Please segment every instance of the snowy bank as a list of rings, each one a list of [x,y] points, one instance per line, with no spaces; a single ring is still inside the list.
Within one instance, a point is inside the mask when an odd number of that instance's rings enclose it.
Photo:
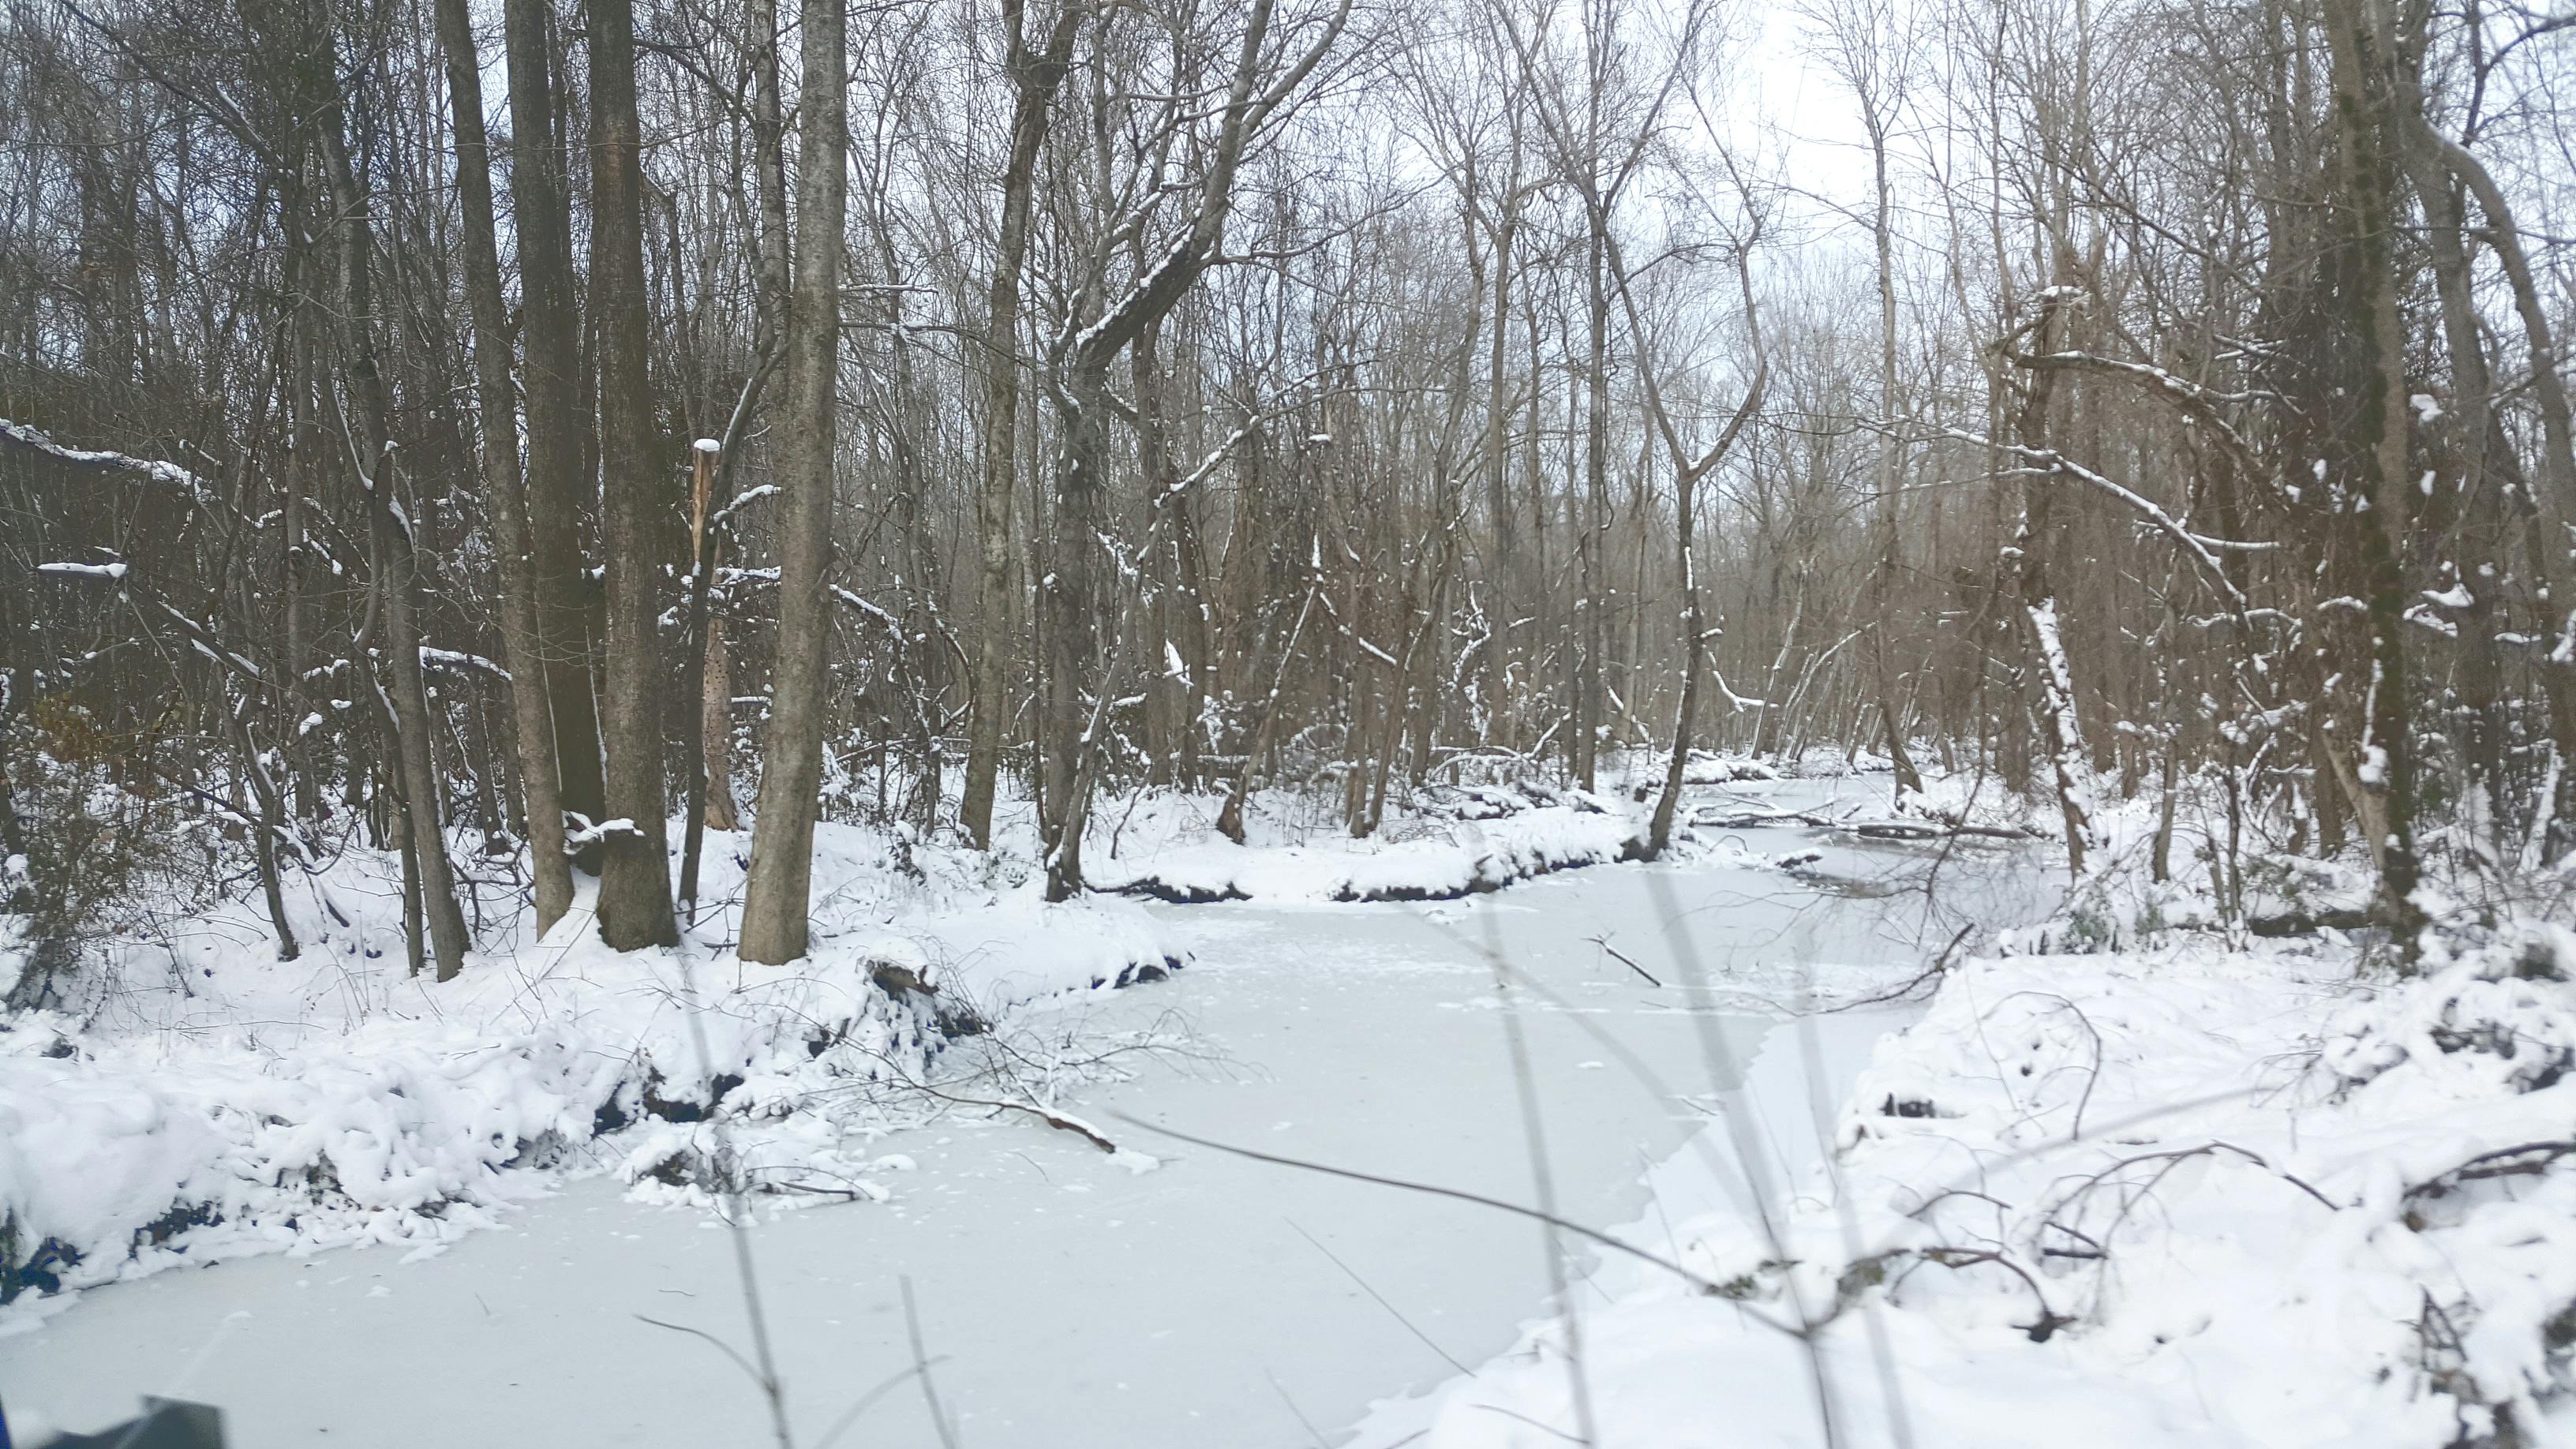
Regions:
[[[513,950],[503,927],[449,984],[403,974],[397,898],[367,876],[387,863],[354,855],[305,883],[294,904],[305,956],[280,964],[247,907],[227,907],[158,941],[121,950],[93,975],[114,989],[81,1013],[21,1013],[0,1029],[0,1302],[246,1253],[393,1242],[433,1251],[569,1171],[618,1170],[642,1192],[686,1195],[717,1179],[711,1119],[733,1128],[731,1179],[759,1189],[868,1196],[868,1154],[847,1152],[951,1043],[974,1040],[1022,1003],[1152,980],[1181,965],[1179,948],[1136,906],[1115,900],[1044,904],[1033,885],[983,881],[980,863],[883,833],[826,824],[818,834],[814,954],[784,967],[749,965],[730,955],[721,914],[678,950],[616,954],[598,941],[585,907]],[[718,835],[708,861],[711,899],[735,894],[748,844]]]
[[[1641,753],[1614,763],[1597,792],[1525,780],[1483,785],[1431,784],[1412,788],[1373,835],[1358,839],[1316,810],[1314,794],[1275,790],[1254,796],[1241,844],[1216,834],[1217,798],[1155,791],[1116,815],[1105,849],[1087,846],[1085,877],[1095,890],[1182,904],[1246,901],[1280,904],[1450,900],[1488,892],[1554,872],[1639,859],[1666,759]],[[1742,786],[1765,790],[1784,783],[1778,771],[1758,761],[1695,753],[1685,769],[1686,786]],[[1692,814],[1684,812],[1673,843],[1677,855],[1694,848]],[[1708,809],[1704,793],[1687,797],[1695,809]]]
[[[2123,954],[1986,958],[1950,970],[1922,1021],[1883,1043],[1834,1123],[1832,1155],[1762,1228],[1703,1175],[1666,1173],[1657,1219],[1628,1236],[1672,1268],[1614,1259],[1593,1279],[1577,1326],[1556,1319],[1410,1416],[1431,1449],[1553,1445],[1581,1435],[1628,1449],[1707,1444],[1819,1444],[1829,1410],[1838,1444],[2523,1445],[2576,1441],[2576,935],[2537,925],[2454,938],[2416,980],[2355,980],[2352,948],[2320,941],[2234,952],[2205,937]],[[1384,1414],[1356,1442],[1391,1444]]]
[[[1634,818],[1587,798],[1579,804],[1537,806],[1485,819],[1457,819],[1435,836],[1394,841],[1372,840],[1256,848],[1219,840],[1168,845],[1088,867],[1089,882],[1098,890],[1188,904],[1222,901],[1305,902],[1419,901],[1455,899],[1564,869],[1609,863],[1628,858],[1639,828]]]
[[[398,868],[385,855],[353,850],[311,874],[289,873],[286,906],[303,955],[279,963],[261,905],[241,901],[138,917],[67,981],[63,1007],[0,1020],[0,1306],[135,1275],[249,1253],[390,1242],[434,1251],[568,1173],[615,1172],[644,1198],[697,1201],[715,1184],[800,1196],[875,1197],[873,1139],[943,1099],[923,1089],[1011,1068],[1009,1050],[984,1038],[1026,1005],[1151,980],[1181,965],[1182,950],[1128,894],[1180,901],[1328,902],[1444,899],[1631,855],[1647,802],[1523,784],[1426,788],[1374,840],[1352,841],[1312,793],[1264,792],[1249,811],[1248,847],[1215,835],[1213,797],[1146,791],[1096,827],[1090,877],[1102,893],[1059,905],[1043,902],[1024,819],[993,855],[924,841],[908,829],[824,824],[816,837],[813,955],[783,968],[743,964],[729,950],[749,836],[710,834],[701,893],[713,906],[680,950],[616,954],[598,942],[585,901],[539,941],[507,880],[487,881],[469,902],[483,946],[446,985],[404,972]],[[1770,771],[1744,762],[1696,760],[1693,777],[1768,790]],[[1005,1089],[1015,1110],[1050,1106]]]

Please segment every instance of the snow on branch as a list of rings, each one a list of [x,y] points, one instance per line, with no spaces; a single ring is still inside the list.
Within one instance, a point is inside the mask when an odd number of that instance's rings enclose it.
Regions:
[[[631,818],[621,817],[594,823],[578,812],[565,811],[567,827],[563,847],[568,857],[592,845],[627,838],[642,839],[642,833]]]
[[[2270,395],[2255,392],[2223,393],[2181,377],[2161,367],[2076,351],[2061,351],[2045,354],[2014,352],[2013,363],[2027,370],[2082,370],[2122,377],[2141,383],[2172,404],[2182,414],[2186,424],[2205,428],[2245,471],[2259,477],[2271,476],[2251,445],[2219,410],[2221,405],[2247,402]]]
[[[418,650],[423,667],[459,671],[479,671],[509,682],[513,678],[508,670],[489,658],[469,653],[423,646]]]
[[[2046,474],[2068,476],[2122,501],[2177,544],[2198,566],[2212,586],[2226,598],[2240,615],[2250,608],[2250,602],[2225,573],[2213,550],[2262,551],[2269,545],[2206,538],[2190,530],[2158,504],[2123,485],[2068,458],[2056,450],[1999,442],[1957,428],[1935,427],[1930,433],[1978,446],[1993,448],[2022,460]]]
[[[1239,443],[1258,430],[1259,422],[1255,420],[1248,420],[1208,453],[1190,474],[1176,481],[1164,490],[1160,501],[1169,502],[1207,479]]]
[[[887,611],[845,588],[833,585],[830,592],[837,601],[856,610],[900,636],[902,632],[900,622]]]
[[[111,451],[76,449],[56,443],[40,429],[0,418],[0,440],[67,466],[89,470],[121,473],[182,491],[194,502],[205,503],[213,494],[204,480],[178,464],[165,461],[149,460]]]
[[[754,503],[779,494],[780,488],[774,484],[762,484],[739,494],[712,515],[707,522],[707,530],[711,533],[722,526],[738,511]]]

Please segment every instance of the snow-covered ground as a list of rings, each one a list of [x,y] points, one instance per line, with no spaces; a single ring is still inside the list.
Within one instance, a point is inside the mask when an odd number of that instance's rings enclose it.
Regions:
[[[721,914],[690,954],[618,959],[571,935],[491,955],[446,989],[343,959],[309,978],[168,941],[170,984],[105,1001],[87,1031],[21,1023],[0,1061],[0,1194],[18,1223],[87,1224],[86,1294],[21,1294],[0,1347],[0,1392],[15,1415],[86,1427],[160,1392],[225,1404],[243,1445],[764,1442],[736,1250],[749,1249],[798,1442],[935,1442],[934,1412],[969,1446],[1348,1444],[1350,1449],[1837,1444],[2539,1446],[2576,1439],[2576,935],[2538,922],[2449,913],[2423,976],[2399,979],[2335,933],[2252,940],[2216,913],[2187,840],[2171,883],[2138,868],[2154,812],[2106,798],[2095,814],[2107,864],[2070,896],[2053,846],[2006,838],[1897,839],[1810,828],[1824,817],[1879,816],[1878,782],[1737,778],[1699,792],[1694,839],[1668,864],[1568,871],[1618,860],[1640,812],[1628,797],[1469,790],[1433,794],[1378,841],[1351,843],[1313,797],[1260,801],[1248,847],[1212,838],[1212,800],[1143,796],[1092,841],[1095,881],[1143,898],[1043,907],[1024,870],[879,831],[829,834],[819,957],[780,974],[732,963]],[[2327,865],[2249,881],[2265,909],[2348,905],[2352,872]],[[708,1211],[726,1154],[762,1193],[740,1235]],[[1555,1210],[1568,1226],[1292,1164],[1291,1160]],[[235,1194],[201,1217],[133,1218],[211,1181]],[[1913,819],[1969,814],[1965,790],[1939,781]]]
[[[1656,1174],[1657,1213],[1622,1235],[1667,1261],[1610,1260],[1564,1317],[1534,1327],[1512,1351],[1424,1398],[1385,1407],[1358,1434],[1356,1448],[1513,1449],[1579,1440],[1631,1449],[1705,1445],[2527,1446],[2576,1443],[2576,935],[2552,926],[2466,932],[2416,980],[2355,978],[2356,950],[2332,938],[2240,951],[2194,936],[2115,954],[1977,959],[1949,970],[1925,1019],[1883,1041],[1834,1120],[1832,1153],[1766,1223],[1705,1164],[1730,1160],[1734,1142],[1715,1128]]]
[[[1153,1127],[1526,1202],[1536,1191],[1511,1067],[1510,1029],[1519,1028],[1541,1101],[1549,1181],[1569,1218],[1611,1224],[1649,1207],[1637,1174],[1676,1147],[1803,993],[1856,994],[1905,976],[1950,928],[1871,878],[1926,869],[1914,850],[1834,847],[1788,876],[1773,857],[1815,848],[1796,831],[1727,831],[1685,865],[1585,871],[1440,904],[1185,907],[1094,904],[1102,948],[1188,958],[1189,969],[1131,991],[1092,989],[1092,965],[996,1010],[1004,1029],[949,1048],[1010,1053],[1013,1071],[952,1094],[1043,1100],[1119,1141],[1116,1158],[1020,1112],[951,1105],[905,1132],[896,1116],[843,1117],[831,1162],[883,1198],[780,1213],[765,1199],[749,1236],[802,1443],[910,1358],[898,1280],[910,1279],[941,1401],[974,1445],[1311,1442],[1386,1393],[1430,1385],[1503,1347],[1548,1289],[1545,1240],[1530,1222],[1470,1205],[1282,1168],[1158,1137]],[[80,1426],[109,1418],[142,1392],[176,1392],[226,1404],[242,1443],[698,1443],[757,1437],[759,1398],[716,1349],[637,1314],[747,1342],[727,1234],[680,1188],[524,1173],[508,1202],[467,1204],[499,1230],[398,1233],[404,1248],[251,1258],[101,1289],[0,1346],[0,1390],[13,1409]],[[978,912],[990,966],[961,939],[910,960],[937,979],[993,981],[1015,963],[1008,900]],[[917,1382],[869,1407],[860,1432],[917,1443],[928,1425]],[[877,901],[837,923],[877,958],[918,922]],[[2046,904],[2046,887],[2017,866],[1988,873],[2020,915]],[[646,1123],[611,1139],[631,1160],[637,1133],[704,1138],[702,1125]],[[1799,1121],[1812,1084],[1796,1073],[1795,1093],[1765,1108],[1772,1120]],[[739,991],[729,959],[683,988]],[[1486,951],[1528,974],[1505,1002]],[[671,1010],[672,983],[639,982],[623,993]],[[1751,787],[1811,803],[1833,786]],[[818,970],[794,989],[855,991]],[[1839,1017],[1839,1040],[1884,1025]]]

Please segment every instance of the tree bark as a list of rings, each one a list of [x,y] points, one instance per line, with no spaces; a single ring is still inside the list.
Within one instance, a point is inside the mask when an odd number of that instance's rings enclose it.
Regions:
[[[1008,699],[1010,631],[1006,627],[1015,602],[1011,563],[1020,401],[1018,322],[1037,162],[1053,96],[1065,74],[1084,9],[1064,0],[1043,51],[1029,52],[1025,36],[1025,0],[1003,0],[1007,68],[1014,99],[993,270],[987,286],[983,363],[983,458],[977,500],[979,591],[983,625],[974,667],[969,748],[961,805],[961,827],[976,847],[989,849],[1003,735],[1012,711]]]
[[[844,10],[837,0],[803,0],[798,215],[788,316],[781,480],[784,491],[777,656],[739,950],[744,960],[778,965],[807,954],[810,877],[829,686],[826,652],[832,626],[828,579],[833,554],[831,530],[836,479],[839,280],[846,206],[847,76]]]
[[[503,11],[510,83],[512,220],[521,287],[527,514],[542,676],[522,678],[522,688],[542,690],[552,735],[560,810],[593,825],[605,818],[601,740],[593,684],[589,597],[580,536],[596,482],[583,469],[589,409],[584,390],[566,158],[557,113],[550,0],[504,0]],[[601,870],[602,848],[593,843],[574,853],[573,865],[594,876]]]
[[[316,70],[318,139],[343,238],[341,287],[351,409],[343,430],[354,471],[368,505],[370,549],[375,566],[380,643],[390,681],[383,710],[391,732],[420,911],[440,982],[457,976],[470,941],[456,898],[444,834],[437,776],[430,749],[430,724],[414,605],[418,582],[409,519],[395,504],[392,449],[387,429],[389,402],[374,342],[373,237],[365,199],[349,159],[336,71],[327,63]]]
[[[2379,889],[2376,908],[2410,958],[2425,917],[2413,898],[2419,875],[2413,845],[2416,772],[2404,630],[2409,599],[2396,535],[2409,515],[2404,347],[2393,255],[2395,219],[2391,100],[2382,74],[2389,37],[2375,33],[2363,10],[2368,0],[2329,0],[2324,8],[2332,63],[2331,87],[2342,162],[2337,184],[2350,284],[2341,290],[2342,324],[2356,360],[2348,458],[2360,507],[2357,519],[2371,638],[2360,756],[2351,766],[2364,820],[2377,838]]]
[[[512,724],[524,805],[537,937],[542,937],[571,906],[572,891],[539,624],[536,581],[520,467],[505,304],[502,291],[478,60],[466,0],[436,0],[435,19],[445,56],[456,142],[465,288],[469,303],[480,428],[480,461],[491,514],[502,592],[500,613],[505,655],[512,677]]]
[[[662,556],[655,536],[671,492],[664,481],[648,367],[649,324],[643,255],[641,145],[637,108],[632,0],[592,0],[589,9],[593,163],[592,273],[598,354],[599,438],[606,601],[606,644],[601,733],[606,752],[605,811],[623,827],[606,832],[597,910],[602,938],[619,951],[676,944],[660,707],[664,680],[657,622]]]

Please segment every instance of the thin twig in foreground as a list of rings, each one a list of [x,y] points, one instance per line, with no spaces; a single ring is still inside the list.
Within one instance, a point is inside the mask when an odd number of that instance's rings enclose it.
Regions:
[[[957,1449],[956,1439],[937,1394],[920,1327],[910,1278],[905,1274],[899,1281],[909,1343],[913,1355],[914,1371],[919,1377],[929,1413],[943,1449]]]
[[[1461,1374],[1473,1374],[1472,1370],[1433,1340],[1384,1297],[1365,1279],[1309,1232],[1292,1219],[1287,1219],[1288,1225],[1345,1273],[1358,1286],[1391,1315],[1417,1339]]]
[[[1466,1202],[1545,1222],[1594,1244],[1656,1266],[1711,1294],[1720,1292],[1718,1285],[1665,1257],[1578,1222],[1512,1202],[1454,1188],[1373,1174],[1351,1169],[1276,1155],[1188,1134],[1121,1113],[1109,1114],[1134,1127],[1187,1144],[1276,1165]],[[1740,1302],[1737,1306],[1749,1318],[1777,1332],[1798,1337],[1796,1330]]]

